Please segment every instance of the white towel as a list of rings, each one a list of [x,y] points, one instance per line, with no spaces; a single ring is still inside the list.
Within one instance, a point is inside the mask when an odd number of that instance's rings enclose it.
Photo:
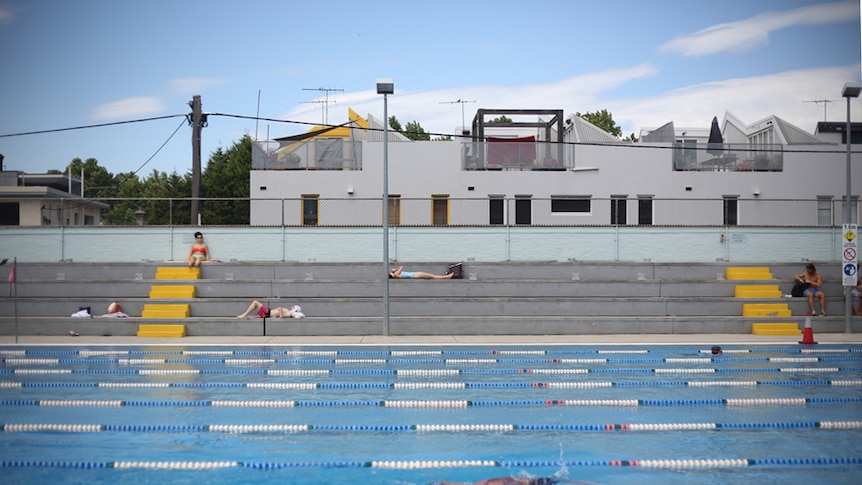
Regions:
[[[90,314],[86,309],[82,309],[77,312],[72,314],[71,317],[76,318],[91,318]]]

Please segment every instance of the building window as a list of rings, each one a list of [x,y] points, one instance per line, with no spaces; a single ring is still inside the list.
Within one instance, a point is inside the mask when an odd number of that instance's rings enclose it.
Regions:
[[[20,225],[20,219],[19,202],[4,202],[0,204],[0,225],[7,226],[16,226]],[[45,225],[43,220],[41,225]]]
[[[832,206],[833,202],[832,197],[828,196],[817,196],[817,226],[832,226],[833,224]]]
[[[611,196],[611,214],[610,225],[627,225],[626,212],[626,204],[627,196]]]
[[[401,224],[401,220],[400,216],[401,212],[401,203],[400,194],[390,194],[388,200],[388,217],[390,226],[396,226]]]
[[[317,226],[319,223],[319,194],[315,194],[313,195],[302,195],[302,224],[306,226]]]
[[[738,225],[738,196],[724,196],[723,207],[723,224],[729,226],[734,226]]]
[[[449,221],[449,195],[432,195],[432,225],[448,225]]]
[[[653,225],[653,196],[638,196],[638,225]]]
[[[489,201],[489,225],[504,225],[504,207],[505,201],[503,197],[491,197]]]
[[[591,211],[591,196],[586,195],[568,196],[555,196],[551,195],[551,213],[580,213],[589,214]]]
[[[531,225],[531,196],[516,196],[515,203],[515,224],[520,225]]]

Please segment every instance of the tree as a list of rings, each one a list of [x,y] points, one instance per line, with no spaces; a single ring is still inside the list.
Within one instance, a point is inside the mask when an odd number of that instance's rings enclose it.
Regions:
[[[575,115],[587,121],[609,133],[617,137],[622,137],[622,130],[614,121],[611,113],[605,109],[592,113],[588,112],[583,114],[576,112]]]
[[[394,130],[399,132],[403,132],[402,126],[395,116],[390,116],[389,119],[389,127]]]
[[[402,134],[409,139],[416,141],[425,141],[430,140],[430,134],[426,133],[419,123],[415,120],[407,123],[406,127],[402,128],[402,126],[395,116],[389,116],[389,124],[390,128]]]
[[[50,170],[46,173],[68,174],[71,170],[71,177],[80,177],[83,167],[84,175],[84,197],[89,198],[110,197],[115,195],[116,191],[114,176],[106,168],[99,166],[98,161],[94,158],[88,158],[85,162],[78,158],[74,158],[67,166],[65,170],[61,172],[57,170]]]
[[[252,141],[249,135],[244,135],[242,139],[236,142],[225,151],[221,147],[212,153],[201,178],[202,190],[202,196],[207,199],[203,202],[202,221],[208,225],[245,224],[250,224],[250,207],[248,199],[250,195],[250,173],[252,166]],[[223,200],[228,198],[239,198],[244,200]]]
[[[406,137],[412,140],[417,141],[426,141],[430,140],[430,135],[425,132],[425,131],[418,122],[414,120],[415,121],[408,122],[403,133]]]
[[[492,123],[512,123],[513,121],[512,119],[504,115],[501,115],[496,118],[490,121]]]

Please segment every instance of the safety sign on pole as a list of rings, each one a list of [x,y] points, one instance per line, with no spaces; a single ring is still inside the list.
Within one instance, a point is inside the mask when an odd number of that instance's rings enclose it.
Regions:
[[[842,278],[843,286],[852,286],[856,285],[858,277],[856,264],[857,258],[857,249],[858,233],[856,224],[844,224],[842,235]]]

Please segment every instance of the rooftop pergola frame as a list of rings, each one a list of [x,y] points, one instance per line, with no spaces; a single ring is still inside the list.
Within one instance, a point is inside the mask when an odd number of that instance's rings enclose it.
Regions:
[[[562,109],[551,110],[541,109],[478,109],[472,123],[471,138],[474,143],[488,141],[485,132],[485,128],[533,128],[544,129],[544,140],[557,143],[557,160],[563,161],[564,114]],[[535,116],[537,121],[520,121],[502,122],[488,121],[487,118],[492,117],[497,118],[503,115],[509,116]],[[553,128],[556,127],[556,139],[552,139]],[[550,118],[545,121],[541,120],[542,115]]]

